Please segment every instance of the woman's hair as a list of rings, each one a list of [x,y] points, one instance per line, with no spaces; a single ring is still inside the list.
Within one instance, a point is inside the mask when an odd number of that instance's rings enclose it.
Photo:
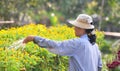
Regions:
[[[96,41],[96,34],[94,33],[94,29],[87,29],[85,30],[88,36],[89,40],[92,45],[94,45]],[[89,24],[93,25],[95,23],[92,22]]]
[[[96,34],[94,33],[94,29],[87,29],[85,30],[88,36],[90,42],[93,46],[96,42]],[[92,22],[89,24],[93,25],[95,23]]]
[[[91,33],[95,30],[93,29],[86,29],[86,32],[88,36],[89,40],[92,45],[94,45],[96,41],[96,35],[93,33]]]

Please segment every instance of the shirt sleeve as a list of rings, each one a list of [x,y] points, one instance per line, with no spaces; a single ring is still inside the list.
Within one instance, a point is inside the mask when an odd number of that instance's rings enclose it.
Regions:
[[[98,62],[98,67],[101,68],[102,68],[102,64],[101,53],[99,49],[99,53]]]
[[[40,37],[36,36],[34,39],[34,44],[35,42],[38,46],[46,48],[51,52],[57,54],[67,56],[73,56],[76,49],[74,45],[76,44],[74,41],[75,39],[68,40],[59,42],[47,39]]]

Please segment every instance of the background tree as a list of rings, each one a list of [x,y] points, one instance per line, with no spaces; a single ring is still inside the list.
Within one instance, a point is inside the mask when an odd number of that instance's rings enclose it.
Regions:
[[[82,13],[86,13],[91,15],[95,19],[96,27],[98,27],[99,30],[112,31],[120,31],[120,29],[117,27],[120,27],[120,21],[119,23],[120,15],[120,0],[56,0],[58,1],[54,0],[0,0],[0,20],[13,20],[16,22],[14,23],[23,24],[33,22],[37,23],[41,23],[49,25],[53,22],[50,21],[54,20],[56,20],[54,18],[51,20],[51,14],[54,14],[57,19],[58,19],[56,23],[58,22],[62,23],[66,23],[67,18],[68,19],[72,19],[76,18],[78,14]]]

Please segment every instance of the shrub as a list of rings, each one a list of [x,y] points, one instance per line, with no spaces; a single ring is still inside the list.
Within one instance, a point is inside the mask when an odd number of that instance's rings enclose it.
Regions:
[[[61,56],[53,54],[47,51],[46,49],[42,48],[39,47],[31,42],[26,45],[24,51],[21,51],[21,49],[17,50],[12,49],[12,50],[7,49],[12,43],[29,35],[36,35],[50,39],[60,41],[69,39],[74,38],[75,38],[74,31],[72,27],[69,27],[65,25],[63,26],[60,25],[52,27],[47,28],[43,25],[39,25],[31,24],[30,25],[26,25],[22,27],[18,27],[14,28],[14,27],[7,30],[1,30],[0,33],[0,51],[1,49],[0,56],[0,69],[4,70],[5,69],[7,70],[5,71],[10,71],[14,70],[15,71],[24,70],[26,69],[28,71],[66,71],[68,66],[68,58],[64,56],[61,57]],[[103,41],[104,41],[104,36],[102,32],[96,31],[97,37],[97,42],[99,45],[101,50],[103,48],[105,44]]]

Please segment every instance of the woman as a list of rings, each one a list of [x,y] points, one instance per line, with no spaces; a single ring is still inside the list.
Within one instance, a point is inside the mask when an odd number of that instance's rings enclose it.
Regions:
[[[69,62],[69,71],[101,71],[102,66],[101,55],[101,54],[98,47],[96,43],[96,35],[94,33],[94,29],[93,20],[90,15],[84,14],[80,14],[77,18],[76,20],[70,21],[68,22],[73,25],[74,25],[75,35],[80,38],[76,38],[64,41],[58,42],[44,38],[37,36],[29,36],[24,39],[23,43],[27,43],[31,41],[33,41],[33,42],[41,47],[43,47],[49,50],[50,52],[61,55],[68,56],[70,57]]]

